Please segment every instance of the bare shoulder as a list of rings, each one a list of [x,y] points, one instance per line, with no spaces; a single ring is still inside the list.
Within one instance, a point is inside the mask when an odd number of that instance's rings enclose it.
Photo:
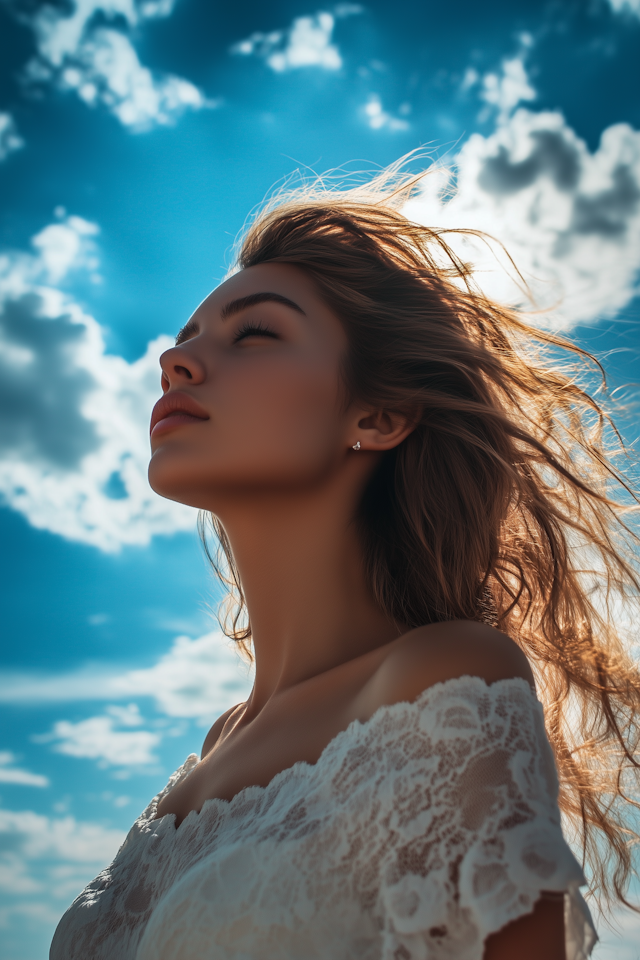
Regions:
[[[389,645],[388,652],[372,679],[369,693],[378,704],[412,701],[431,685],[466,675],[479,677],[490,684],[503,679],[522,678],[534,688],[534,679],[527,657],[516,643],[504,633],[486,624],[473,621],[453,621],[416,628]]]
[[[212,749],[218,740],[226,722],[241,704],[237,704],[221,715],[214,723],[210,729],[204,741],[201,753],[202,760]]]

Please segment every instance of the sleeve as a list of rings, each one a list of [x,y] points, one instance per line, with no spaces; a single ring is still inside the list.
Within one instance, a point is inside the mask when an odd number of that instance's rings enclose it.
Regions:
[[[590,913],[578,889],[586,880],[562,833],[558,803],[558,784],[553,755],[545,731],[542,708],[525,680],[513,679],[488,685],[480,679],[466,677],[426,690],[412,716],[412,728],[404,731],[401,756],[396,758],[388,802],[389,847],[380,862],[379,917],[382,928],[384,960],[482,960],[486,937],[531,911],[543,891],[565,894],[566,960],[586,960],[597,940]]]

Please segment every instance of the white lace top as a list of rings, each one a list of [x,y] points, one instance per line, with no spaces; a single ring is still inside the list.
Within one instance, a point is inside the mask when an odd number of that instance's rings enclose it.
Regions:
[[[212,798],[176,828],[173,814],[154,820],[158,801],[194,768],[198,758],[190,756],[132,827],[114,861],[79,896],[59,923],[51,948],[51,960],[378,960],[482,960],[485,937],[532,909],[542,890],[564,892],[567,960],[584,960],[596,940],[589,912],[578,890],[585,878],[561,833],[554,762],[545,732],[541,707],[525,680],[513,679],[487,685],[482,679],[463,677],[427,689],[415,702],[381,707],[366,723],[354,722],[330,742],[315,765],[300,762],[278,774],[267,787],[247,787],[230,802]]]

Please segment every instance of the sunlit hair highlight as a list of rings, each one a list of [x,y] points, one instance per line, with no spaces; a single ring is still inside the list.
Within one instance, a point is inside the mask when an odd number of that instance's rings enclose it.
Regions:
[[[349,348],[343,375],[349,399],[409,415],[415,427],[407,439],[383,458],[364,495],[357,518],[371,590],[384,612],[407,629],[443,620],[491,620],[522,647],[532,666],[559,772],[561,810],[582,847],[594,892],[624,902],[637,837],[634,826],[640,783],[636,754],[640,737],[640,676],[622,638],[625,617],[638,627],[638,537],[632,524],[637,497],[613,455],[627,456],[606,409],[583,385],[601,369],[594,358],[560,336],[531,325],[525,314],[492,301],[476,284],[471,270],[450,247],[444,230],[411,222],[400,211],[420,182],[398,164],[349,189],[320,180],[278,194],[258,212],[241,240],[237,269],[267,262],[294,264],[308,275],[346,330]],[[218,552],[208,556],[230,592],[224,628],[250,656],[251,634],[242,587],[226,533],[215,516],[201,515],[203,540],[209,524],[217,536]],[[481,238],[475,231],[453,231]]]

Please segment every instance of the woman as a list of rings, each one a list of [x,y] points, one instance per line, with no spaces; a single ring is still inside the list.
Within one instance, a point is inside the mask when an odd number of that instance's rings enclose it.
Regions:
[[[543,347],[575,349],[482,296],[439,232],[411,223],[398,211],[414,186],[394,168],[366,186],[343,191],[315,187],[276,201],[258,216],[243,239],[236,271],[202,303],[161,360],[163,396],[152,413],[150,483],[161,494],[208,513],[226,562],[213,564],[235,594],[231,634],[256,663],[251,697],[219,718],[206,737],[200,761],[192,755],[137,821],[112,865],[81,894],[57,927],[52,960],[311,960],[436,960],[578,960],[589,954],[596,935],[578,888],[586,881],[560,830],[560,808],[582,851],[593,888],[622,900],[631,866],[628,790],[634,787],[640,684],[599,596],[635,594],[639,581],[625,550],[632,540],[611,489],[620,481],[603,448],[601,410],[571,376],[543,360]]]

